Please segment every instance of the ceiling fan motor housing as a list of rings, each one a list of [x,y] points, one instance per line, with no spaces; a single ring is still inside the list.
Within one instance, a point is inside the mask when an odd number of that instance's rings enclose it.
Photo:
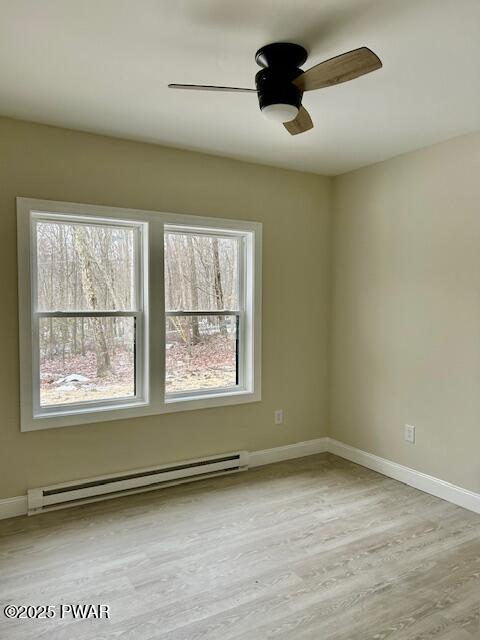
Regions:
[[[262,68],[255,77],[260,109],[273,104],[285,104],[294,106],[299,110],[303,93],[291,81],[304,72],[298,67],[307,60],[307,51],[299,45],[290,43],[273,43],[258,50],[255,57],[256,61]]]

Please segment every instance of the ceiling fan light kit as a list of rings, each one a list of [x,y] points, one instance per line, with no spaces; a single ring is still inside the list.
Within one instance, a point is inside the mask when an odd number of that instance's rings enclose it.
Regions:
[[[313,123],[307,111],[302,105],[303,92],[324,88],[348,81],[381,68],[382,64],[377,55],[367,47],[361,47],[325,61],[305,71],[300,68],[307,60],[308,52],[299,44],[279,42],[266,45],[258,50],[254,58],[261,68],[255,76],[256,89],[222,86],[169,84],[170,88],[236,92],[256,92],[262,114],[267,118],[284,124],[285,128],[292,136],[313,129]]]
[[[303,72],[299,67],[307,60],[307,51],[299,45],[288,43],[273,43],[260,48],[255,55],[255,59],[258,65],[262,67],[256,74],[255,79],[259,104],[262,114],[268,118],[282,123],[289,122],[295,119],[300,109],[303,92],[291,82]]]
[[[299,110],[297,106],[285,103],[273,103],[261,107],[261,112],[266,118],[277,122],[284,123],[292,121],[297,117]]]

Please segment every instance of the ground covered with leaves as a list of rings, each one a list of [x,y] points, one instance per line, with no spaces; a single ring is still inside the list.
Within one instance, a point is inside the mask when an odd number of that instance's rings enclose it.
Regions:
[[[41,365],[41,383],[40,388],[41,402],[43,406],[128,397],[134,396],[134,359],[133,352],[122,349],[118,349],[111,353],[112,368],[110,374],[98,378],[95,351],[63,357],[59,355],[53,358],[43,358]],[[205,338],[195,345],[173,342],[167,344],[166,357],[166,393],[236,386],[236,350],[235,343],[230,336],[217,335]]]

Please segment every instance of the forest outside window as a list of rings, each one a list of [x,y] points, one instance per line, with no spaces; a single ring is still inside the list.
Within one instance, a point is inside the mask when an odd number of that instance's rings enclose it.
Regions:
[[[243,271],[241,266],[243,250],[243,236],[226,233],[202,233],[180,228],[167,228],[165,233],[166,378],[166,398],[179,399],[215,391],[238,389],[244,386],[242,361],[244,318],[244,300]]]
[[[34,383],[34,407],[38,415],[77,409],[86,409],[94,403],[97,407],[129,402],[143,397],[143,382],[140,375],[143,350],[136,347],[142,343],[143,311],[143,288],[139,277],[141,226],[93,220],[86,222],[74,217],[42,214],[32,218],[32,231],[35,250],[33,254],[33,329],[36,345],[33,356],[36,373]]]
[[[252,223],[40,201],[18,198],[18,208],[22,431],[258,400],[260,396],[260,224]]]

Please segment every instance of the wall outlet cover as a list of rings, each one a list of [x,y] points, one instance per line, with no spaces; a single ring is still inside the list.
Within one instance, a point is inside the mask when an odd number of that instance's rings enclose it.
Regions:
[[[406,424],[405,426],[404,435],[405,441],[411,444],[415,444],[415,426]]]

